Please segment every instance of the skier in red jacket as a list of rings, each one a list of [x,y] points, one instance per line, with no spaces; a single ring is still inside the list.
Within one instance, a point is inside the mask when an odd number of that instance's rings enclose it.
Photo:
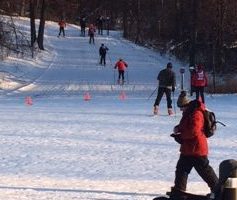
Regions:
[[[118,68],[118,72],[119,74],[118,79],[118,83],[121,83],[121,80],[119,79],[122,79],[122,83],[123,85],[125,81],[124,80],[124,74],[125,70],[128,66],[126,62],[122,60],[124,59],[120,58],[119,61],[118,60],[114,67],[115,69]]]
[[[172,188],[171,195],[177,198],[180,194],[182,197],[182,192],[185,192],[187,183],[188,176],[192,169],[194,167],[197,172],[208,185],[212,193],[213,193],[217,190],[218,179],[213,168],[209,165],[208,154],[208,148],[207,139],[203,131],[204,121],[204,117],[203,112],[205,109],[205,105],[198,100],[189,101],[186,95],[186,91],[182,91],[178,99],[177,104],[183,112],[183,115],[179,124],[174,127],[174,133],[170,135],[179,143],[181,144],[180,149],[180,157],[177,163],[175,175],[174,187]]]
[[[66,26],[66,23],[63,19],[58,22],[59,27],[59,31],[58,38],[61,34],[62,33],[63,33],[63,37],[65,37],[65,30],[64,30]]]
[[[196,68],[192,75],[191,80],[191,84],[194,88],[194,92],[196,93],[196,99],[199,100],[199,96],[201,96],[202,102],[203,103],[205,103],[204,94],[204,87],[206,87],[208,83],[207,76],[204,70],[204,65],[200,64],[196,66]]]

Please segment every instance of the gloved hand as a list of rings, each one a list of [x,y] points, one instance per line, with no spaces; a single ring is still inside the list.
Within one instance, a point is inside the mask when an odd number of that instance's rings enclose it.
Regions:
[[[172,133],[170,136],[174,138],[174,139],[177,143],[182,144],[182,140],[180,136],[182,134],[178,133]]]

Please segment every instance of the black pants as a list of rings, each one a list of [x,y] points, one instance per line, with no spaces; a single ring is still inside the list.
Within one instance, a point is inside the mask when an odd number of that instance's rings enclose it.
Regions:
[[[85,36],[85,28],[83,27],[81,27],[81,36]]]
[[[92,35],[89,35],[89,43],[93,42],[94,45],[94,35],[90,34]]]
[[[58,36],[62,35],[61,34],[62,32],[64,37],[65,35],[64,27],[60,27],[59,29],[59,33]]]
[[[202,102],[203,103],[205,103],[204,94],[204,87],[202,86],[197,86],[193,88],[195,89],[194,90],[196,93],[196,99],[199,100],[199,96],[201,96]]]
[[[103,29],[102,25],[99,25],[98,28],[98,33],[99,35],[103,35]]]
[[[159,106],[159,105],[164,93],[165,93],[167,101],[167,108],[172,108],[171,92],[171,89],[169,89],[164,87],[160,87],[159,86],[158,91],[157,97],[155,101],[154,106]]]
[[[215,191],[216,188],[218,183],[218,179],[213,169],[209,164],[209,159],[205,156],[188,156],[180,155],[176,168],[175,177],[175,189],[183,191],[187,190],[186,189],[187,182],[188,176],[192,169],[194,167],[197,172],[208,185],[211,190],[211,191]]]
[[[104,55],[102,54],[100,58],[100,64],[102,64],[106,65],[106,55]]]
[[[118,79],[119,81],[122,77],[122,81],[124,81],[124,70],[119,70],[118,73],[119,71],[119,75]]]

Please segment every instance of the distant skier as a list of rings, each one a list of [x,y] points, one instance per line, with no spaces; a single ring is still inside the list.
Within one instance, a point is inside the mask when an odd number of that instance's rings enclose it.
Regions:
[[[89,41],[90,45],[93,41],[93,45],[95,41],[94,42],[94,38],[96,30],[93,24],[90,24],[88,31],[89,39]]]
[[[62,18],[58,23],[59,27],[59,31],[58,38],[61,34],[62,33],[63,33],[63,37],[65,37],[65,31],[66,23]]]
[[[172,70],[172,63],[169,62],[167,65],[166,69],[161,70],[158,75],[157,79],[159,82],[158,92],[156,100],[155,100],[153,113],[156,115],[158,114],[159,105],[163,95],[165,93],[167,101],[168,114],[171,115],[173,114],[172,106],[171,93],[175,91],[176,79],[175,73]]]
[[[118,79],[118,84],[124,84],[125,80],[124,79],[124,74],[125,70],[128,66],[128,65],[125,61],[124,62],[122,58],[120,58],[119,61],[117,61],[114,67],[115,69],[118,68],[118,74],[119,72]]]
[[[197,172],[208,185],[212,193],[212,197],[218,190],[218,178],[213,168],[209,165],[208,154],[208,146],[207,139],[204,132],[204,117],[203,113],[205,109],[205,105],[201,101],[197,100],[190,101],[187,97],[185,91],[182,91],[178,99],[177,104],[181,111],[183,111],[183,114],[179,124],[174,127],[173,134],[170,135],[180,144],[180,156],[176,166],[174,186],[171,191],[170,199],[183,199],[182,196],[186,190],[188,175],[194,167]]]
[[[204,70],[204,65],[200,64],[196,66],[196,68],[192,74],[191,79],[191,85],[193,86],[194,90],[194,91],[196,94],[196,98],[198,101],[199,97],[200,96],[201,96],[202,102],[203,103],[205,104],[204,93],[204,87],[206,87],[208,83],[207,75],[206,74]]]
[[[105,67],[106,63],[106,54],[109,49],[103,44],[102,43],[100,49],[99,47],[100,61],[101,66],[102,64],[102,62]]]
[[[98,32],[99,35],[103,35],[103,28],[104,20],[103,16],[99,16],[96,21],[97,22]]]
[[[80,19],[81,32],[81,36],[85,36],[86,20],[86,19],[83,15]]]

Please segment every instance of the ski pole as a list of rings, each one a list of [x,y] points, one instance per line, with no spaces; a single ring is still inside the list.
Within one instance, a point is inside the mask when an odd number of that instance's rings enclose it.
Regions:
[[[174,91],[172,92],[173,96],[173,102],[175,117],[176,115],[176,108],[175,104]]]
[[[158,88],[158,85],[148,98],[147,100],[149,100],[153,95]]]
[[[113,68],[113,66],[111,58],[109,51],[108,54],[107,52],[110,63],[111,67]],[[116,80],[115,75],[116,77],[115,72],[115,68],[114,70],[114,84],[116,84]]]
[[[128,71],[128,69],[126,74],[127,76],[127,84],[129,84],[129,80]]]
[[[116,75],[116,69],[114,69],[114,86],[116,83],[116,77],[115,79]]]

